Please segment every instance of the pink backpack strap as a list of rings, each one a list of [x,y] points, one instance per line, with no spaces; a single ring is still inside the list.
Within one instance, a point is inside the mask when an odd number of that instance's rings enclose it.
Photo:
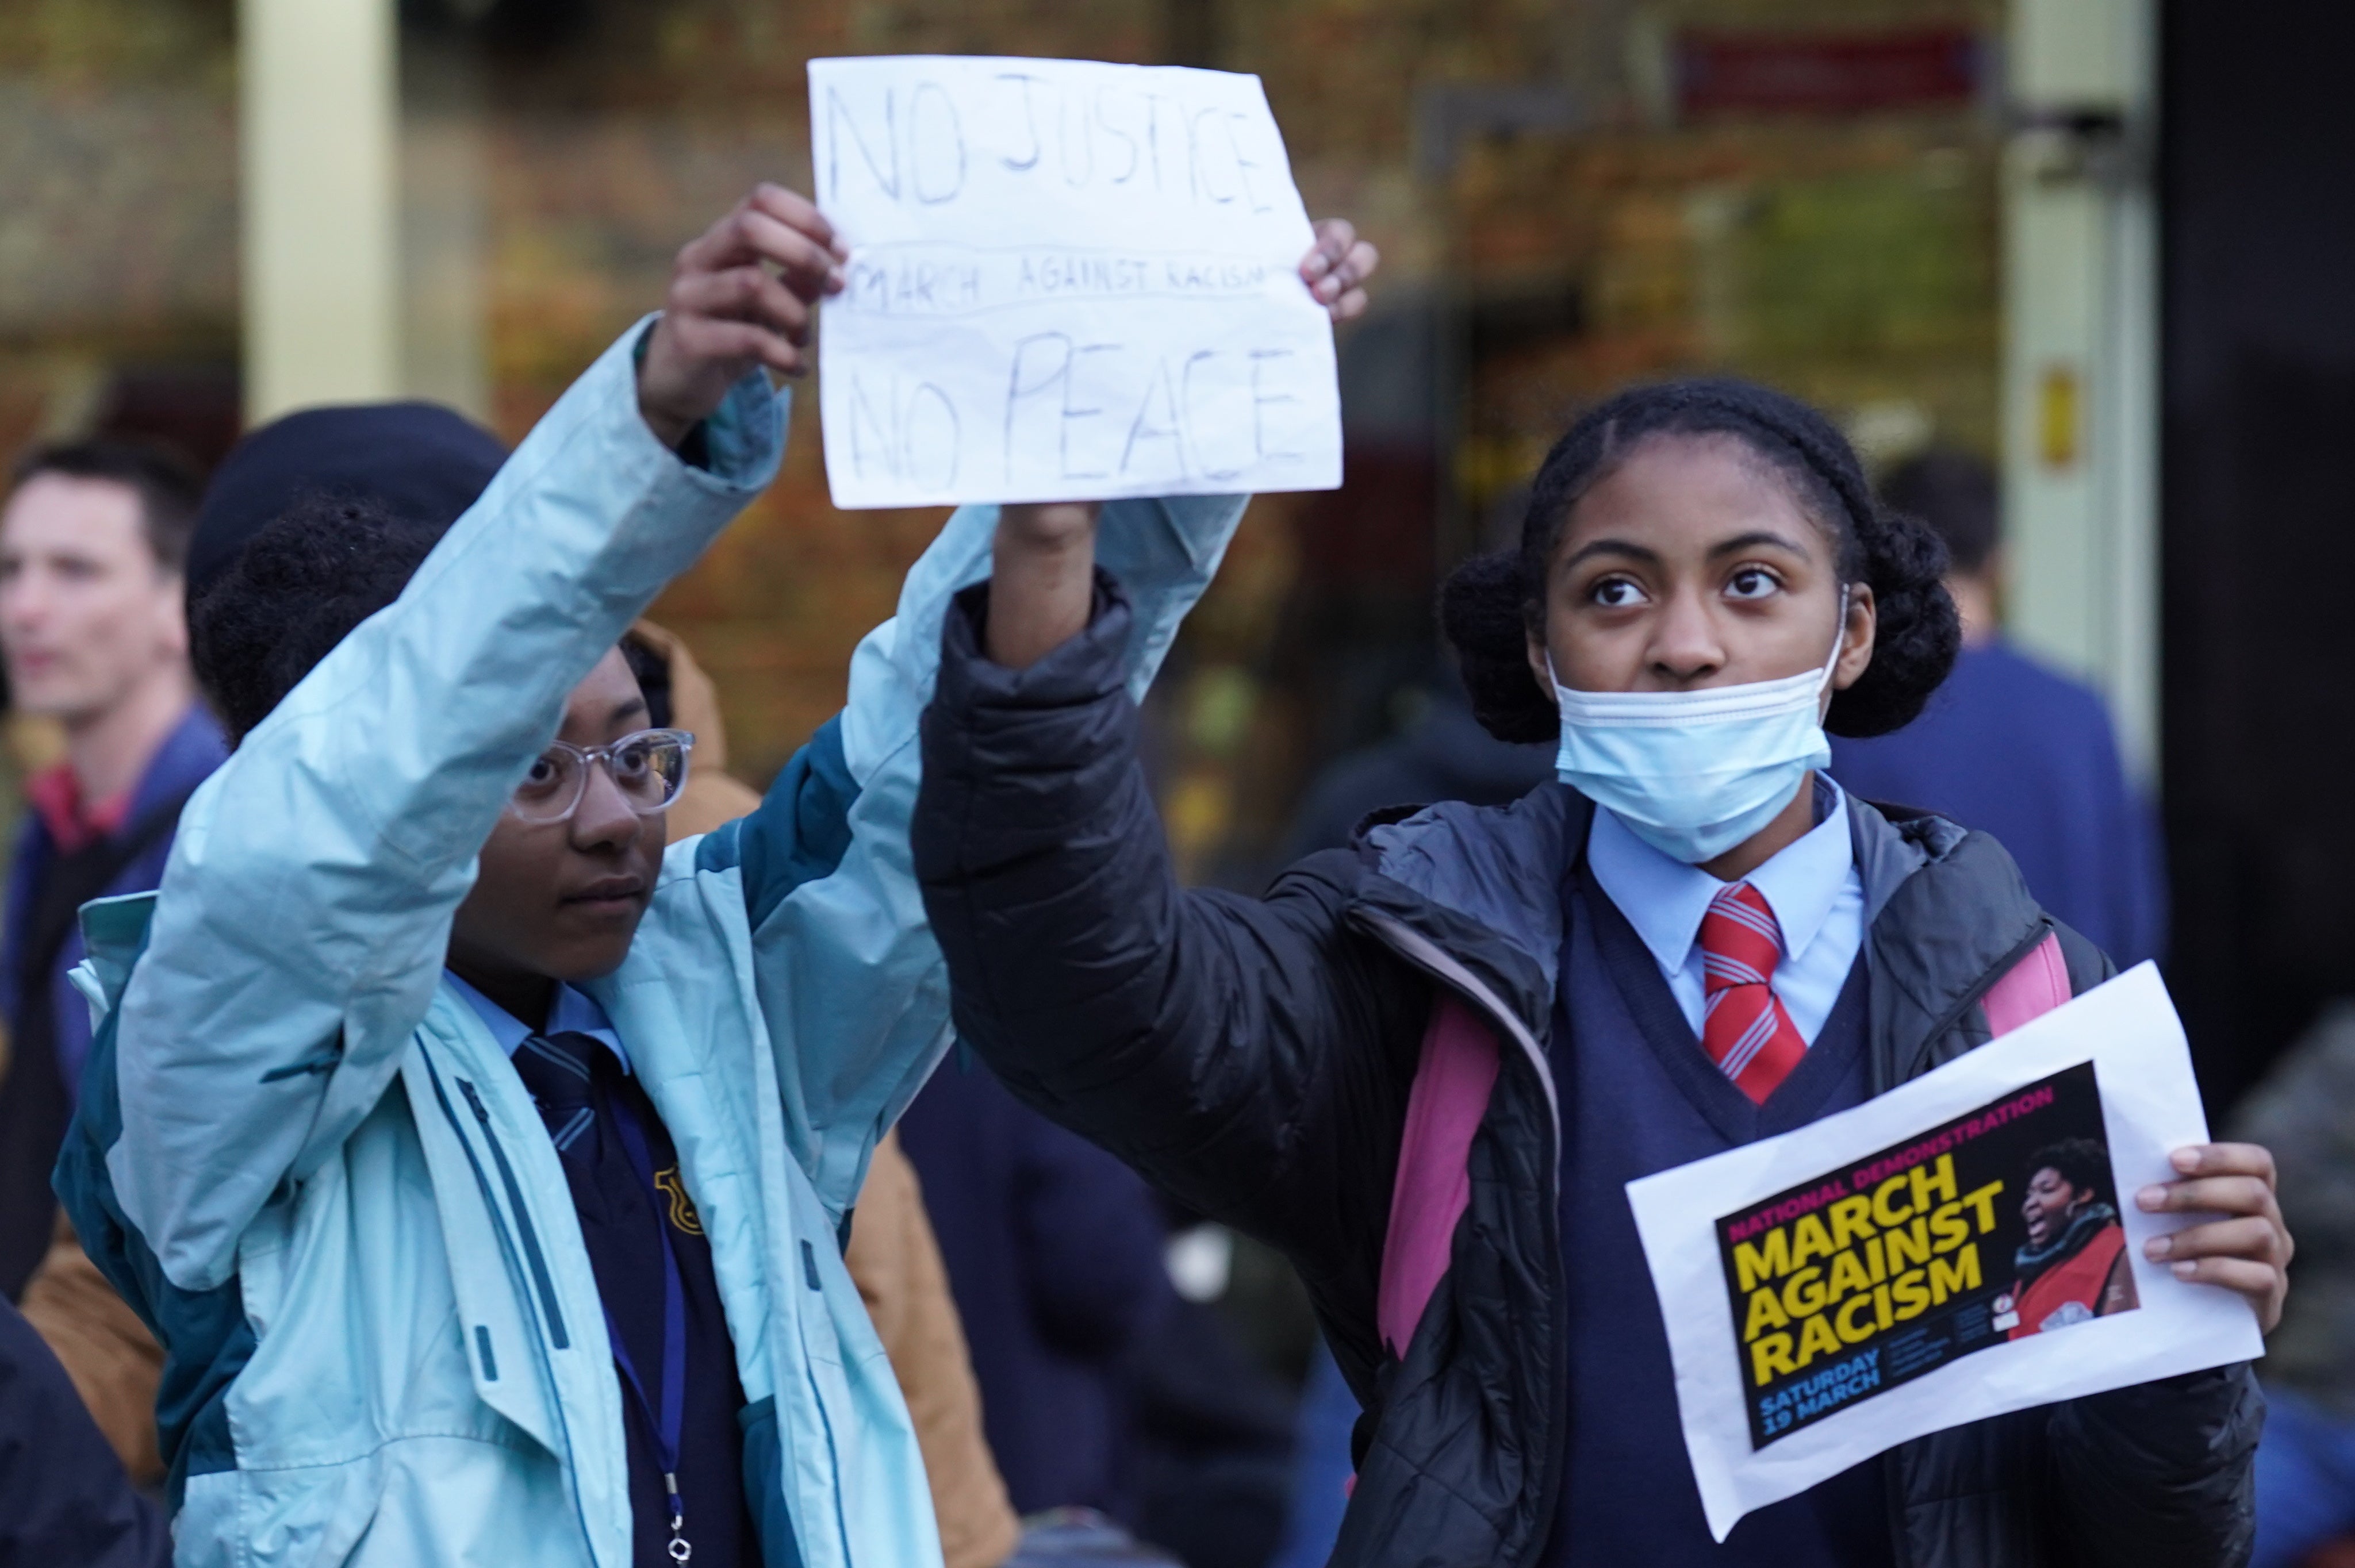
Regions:
[[[1408,1107],[1378,1289],[1378,1325],[1385,1348],[1402,1357],[1432,1295],[1450,1266],[1453,1237],[1469,1200],[1468,1155],[1500,1068],[1495,1034],[1468,1004],[1444,990],[1434,1002]]]
[[[2049,935],[1991,987],[1981,1001],[1991,1035],[1998,1038],[2070,1001],[2072,994],[2068,974],[2057,935]]]

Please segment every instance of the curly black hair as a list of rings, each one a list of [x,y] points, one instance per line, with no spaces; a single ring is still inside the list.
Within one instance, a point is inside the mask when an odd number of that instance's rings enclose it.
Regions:
[[[201,590],[190,610],[191,658],[198,685],[236,743],[251,731],[329,651],[368,617],[395,601],[446,530],[446,524],[413,522],[365,499],[312,492],[299,494],[286,510],[254,534],[231,564]]]
[[[2047,1168],[2055,1171],[2072,1187],[2097,1202],[2115,1206],[2110,1160],[2105,1145],[2096,1140],[2082,1137],[2061,1139],[2035,1152],[2026,1167],[2030,1174]]]
[[[1910,722],[1951,669],[1960,644],[1960,620],[1942,580],[1949,562],[1945,546],[1930,527],[1878,503],[1852,447],[1828,418],[1789,395],[1734,378],[1710,378],[1647,385],[1621,392],[1580,418],[1550,450],[1533,482],[1518,549],[1473,557],[1449,577],[1440,594],[1442,627],[1456,652],[1476,714],[1488,732],[1508,742],[1552,741],[1559,734],[1558,705],[1532,676],[1526,655],[1527,639],[1542,626],[1545,569],[1575,502],[1650,437],[1721,435],[1737,439],[1788,482],[1799,505],[1835,541],[1840,580],[1871,587],[1878,629],[1871,663],[1855,683],[1833,697],[1826,727],[1848,737],[1880,735]]]

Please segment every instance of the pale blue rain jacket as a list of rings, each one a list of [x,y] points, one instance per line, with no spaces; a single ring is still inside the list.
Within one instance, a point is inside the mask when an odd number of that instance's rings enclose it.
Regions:
[[[441,979],[452,918],[511,788],[557,730],[567,694],[654,597],[776,472],[785,401],[749,376],[708,425],[709,471],[684,464],[645,428],[626,337],[565,394],[406,589],[327,656],[189,801],[159,893],[91,905],[81,982],[101,1021],[82,1106],[57,1180],[83,1242],[169,1351],[158,1408],[183,1564],[629,1564],[631,1542],[623,1414],[597,1289],[561,1166],[528,1094],[477,1015]],[[940,1549],[911,1420],[838,1247],[873,1148],[946,1048],[947,984],[908,860],[920,714],[931,693],[949,597],[986,574],[995,509],[956,513],[909,576],[897,611],[855,653],[847,710],[804,747],[752,816],[669,849],[651,907],[624,966],[585,988],[607,1009],[676,1143],[708,1234],[746,1397],[745,1489],[769,1568],[938,1568]],[[1140,694],[1239,521],[1239,500],[1188,500],[1108,506],[1102,555],[1140,605],[1132,684]]]

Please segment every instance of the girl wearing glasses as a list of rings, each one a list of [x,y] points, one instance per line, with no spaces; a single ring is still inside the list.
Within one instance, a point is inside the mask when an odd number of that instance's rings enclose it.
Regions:
[[[86,986],[103,1019],[58,1182],[84,1244],[166,1348],[158,1414],[181,1563],[938,1566],[940,1551],[911,1421],[840,1254],[870,1151],[946,1046],[945,985],[907,859],[922,710],[949,596],[989,569],[996,511],[960,511],[909,576],[898,611],[855,656],[847,707],[802,749],[753,814],[665,852],[664,815],[689,771],[692,737],[656,726],[616,640],[776,471],[786,420],[764,372],[800,373],[815,302],[841,286],[840,249],[806,200],[765,185],[682,253],[664,314],[623,336],[556,405],[447,535],[359,500],[312,500],[266,525],[194,609],[197,668],[238,747],[190,804],[159,894],[91,906]],[[1109,507],[1104,548],[1134,583],[1146,630],[1124,662],[1139,692],[1218,559],[1241,503],[1198,499]],[[1329,302],[1356,309],[1348,238],[1328,234],[1312,269]]]

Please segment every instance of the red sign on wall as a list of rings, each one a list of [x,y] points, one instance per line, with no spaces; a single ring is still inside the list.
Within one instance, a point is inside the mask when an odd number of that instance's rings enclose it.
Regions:
[[[1852,114],[1964,105],[1978,96],[1988,52],[1976,33],[1957,26],[1857,35],[1770,35],[1689,31],[1678,37],[1676,58],[1679,109],[1689,118],[1731,113]]]

